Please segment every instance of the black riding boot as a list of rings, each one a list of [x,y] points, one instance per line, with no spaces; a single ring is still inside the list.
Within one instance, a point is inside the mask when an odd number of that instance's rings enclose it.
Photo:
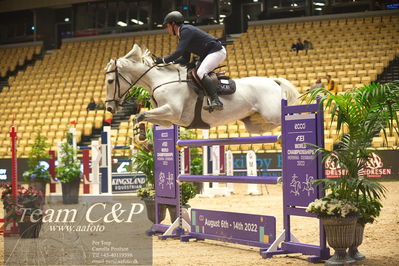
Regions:
[[[202,83],[206,91],[208,96],[210,99],[210,105],[206,106],[203,107],[204,110],[207,110],[211,112],[214,110],[223,110],[223,104],[219,99],[218,95],[217,94],[217,88],[216,86],[208,75],[209,74],[205,74],[202,80]]]

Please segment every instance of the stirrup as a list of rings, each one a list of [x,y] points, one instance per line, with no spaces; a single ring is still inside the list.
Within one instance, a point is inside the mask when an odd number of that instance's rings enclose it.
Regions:
[[[209,111],[209,112],[213,112],[214,110],[218,111],[223,110],[223,105],[221,102],[221,105],[216,105],[218,104],[214,105],[210,104],[206,106],[203,106],[203,109]]]

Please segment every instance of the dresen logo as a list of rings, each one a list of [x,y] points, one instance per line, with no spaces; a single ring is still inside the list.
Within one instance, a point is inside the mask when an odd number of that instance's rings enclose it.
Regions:
[[[365,165],[365,168],[359,171],[359,175],[362,175],[366,177],[375,177],[377,178],[392,175],[392,168],[384,168],[384,164],[382,158],[376,153],[372,152],[369,157]],[[326,173],[326,178],[337,178],[348,173],[347,169],[342,169],[338,162],[336,155],[332,155],[327,159],[325,163]]]

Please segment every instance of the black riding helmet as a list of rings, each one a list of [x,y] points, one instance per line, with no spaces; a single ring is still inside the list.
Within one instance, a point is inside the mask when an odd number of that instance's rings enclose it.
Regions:
[[[178,11],[172,11],[166,15],[164,19],[163,26],[164,26],[169,23],[175,22],[177,24],[182,24],[184,21],[184,16]]]

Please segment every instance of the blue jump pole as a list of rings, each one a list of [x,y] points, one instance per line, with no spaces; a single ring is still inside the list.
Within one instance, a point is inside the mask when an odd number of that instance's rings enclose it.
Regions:
[[[206,139],[184,140],[179,140],[177,141],[177,145],[181,147],[198,147],[202,146],[223,145],[230,145],[249,144],[272,143],[279,141],[281,136],[279,135],[275,135],[271,136],[267,136],[245,137],[236,138],[216,139]]]

